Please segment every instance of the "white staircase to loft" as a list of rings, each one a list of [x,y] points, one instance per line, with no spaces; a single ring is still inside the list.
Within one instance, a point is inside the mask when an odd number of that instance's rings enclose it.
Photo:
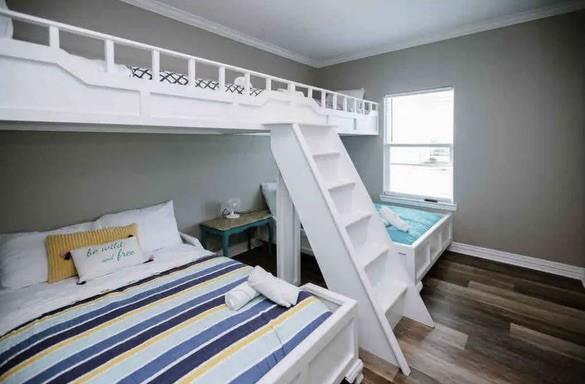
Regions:
[[[355,168],[333,126],[287,123],[267,125],[271,130],[271,149],[291,199],[296,209],[328,287],[335,291],[356,299],[359,304],[360,347],[400,367],[405,376],[411,371],[392,329],[403,316],[433,327],[433,322],[413,282],[409,277],[400,259],[389,250],[393,245]]]

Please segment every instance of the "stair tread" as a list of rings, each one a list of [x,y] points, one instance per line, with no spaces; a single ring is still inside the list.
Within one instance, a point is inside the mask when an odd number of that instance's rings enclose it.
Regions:
[[[357,183],[353,180],[345,178],[341,178],[343,179],[338,179],[334,181],[328,183],[328,188],[329,190],[333,190],[348,186],[353,186]]]
[[[383,243],[372,242],[365,246],[364,248],[360,253],[359,258],[361,263],[364,267],[370,264],[379,258],[383,254],[389,251],[390,249],[388,245]]]
[[[367,211],[359,210],[354,210],[342,216],[343,223],[344,223],[346,227],[348,227],[356,223],[372,216],[372,213]]]
[[[314,158],[323,157],[333,157],[340,156],[341,153],[339,151],[335,150],[321,150],[323,151],[319,151],[312,154]]]
[[[408,287],[406,283],[398,282],[392,282],[388,284],[381,284],[374,287],[376,297],[385,315],[388,311],[406,291]]]

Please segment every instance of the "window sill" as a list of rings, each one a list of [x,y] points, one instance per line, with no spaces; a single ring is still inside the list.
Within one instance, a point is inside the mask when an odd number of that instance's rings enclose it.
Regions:
[[[440,210],[451,211],[453,212],[457,210],[457,203],[439,202],[429,202],[421,200],[400,197],[381,194],[379,199],[384,202],[400,204],[410,206],[428,208]]]

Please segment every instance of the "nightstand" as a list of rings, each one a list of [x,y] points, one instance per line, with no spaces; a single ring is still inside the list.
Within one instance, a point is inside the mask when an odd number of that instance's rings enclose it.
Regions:
[[[266,226],[268,231],[269,239],[269,253],[272,254],[272,242],[273,238],[272,219],[272,215],[267,211],[254,211],[241,214],[239,218],[235,219],[229,219],[221,217],[206,221],[200,224],[201,234],[201,242],[204,248],[207,248],[207,240],[209,235],[214,235],[220,237],[224,256],[229,257],[229,239],[232,235],[244,232],[248,233],[248,251],[251,247],[251,229]]]

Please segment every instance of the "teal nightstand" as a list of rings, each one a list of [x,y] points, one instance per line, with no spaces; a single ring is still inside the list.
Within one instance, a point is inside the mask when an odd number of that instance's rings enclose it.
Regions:
[[[220,237],[224,256],[229,257],[229,239],[232,235],[244,232],[248,233],[248,251],[251,247],[251,229],[260,227],[267,226],[269,237],[269,252],[272,256],[272,242],[273,238],[272,217],[268,211],[256,211],[243,214],[237,219],[229,219],[222,217],[207,221],[200,224],[201,236],[201,242],[204,248],[207,248],[207,240],[209,235],[215,235]]]

